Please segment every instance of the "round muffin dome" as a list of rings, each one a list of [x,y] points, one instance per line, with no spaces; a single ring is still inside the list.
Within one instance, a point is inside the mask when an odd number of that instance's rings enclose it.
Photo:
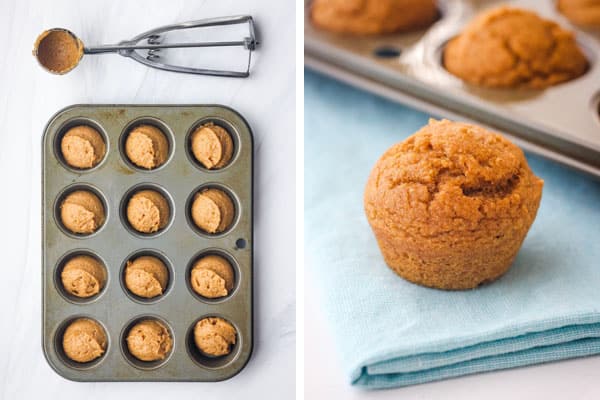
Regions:
[[[372,35],[414,30],[425,27],[433,23],[438,17],[438,12],[436,1],[432,0],[314,0],[311,9],[311,16],[313,24],[319,28],[338,33],[361,35]]]
[[[588,67],[588,61],[578,46],[572,33],[563,29],[556,23],[541,18],[535,13],[521,9],[509,7],[499,7],[483,13],[472,21],[463,32],[448,43],[443,55],[445,68],[451,73],[469,83],[482,86],[512,88],[521,86],[539,89],[574,79],[584,74]]]
[[[405,141],[391,147],[378,161],[371,172],[364,195],[364,202],[366,214],[388,266],[407,280],[426,286],[444,289],[469,289],[498,278],[509,269],[536,215],[542,193],[543,181],[532,173],[521,150],[502,136],[473,125],[448,121],[433,121]]]

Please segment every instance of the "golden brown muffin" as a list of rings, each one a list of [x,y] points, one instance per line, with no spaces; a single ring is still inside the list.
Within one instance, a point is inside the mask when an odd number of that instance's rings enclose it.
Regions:
[[[600,0],[557,0],[557,6],[558,10],[574,23],[585,27],[596,28],[600,28]]]
[[[93,192],[85,190],[78,190],[69,194],[62,202],[60,207],[61,213],[61,220],[64,226],[73,233],[85,234],[89,234],[94,232],[101,227],[105,220],[105,214],[104,207],[100,199]]]
[[[37,58],[40,64],[45,67],[48,71],[58,74],[64,74],[70,71],[78,64],[84,53],[84,44],[70,32],[62,29],[54,29],[45,31],[39,35],[34,45],[33,53]]]
[[[152,125],[139,125],[132,130],[127,136],[125,144],[125,151],[127,156],[132,163],[140,167],[147,169],[155,169],[162,165],[167,159],[169,152],[169,143],[164,133],[159,129]]]
[[[129,352],[135,357],[142,361],[153,361],[162,360],[166,358],[172,348],[172,339],[166,326],[158,320],[152,320],[144,320],[138,323],[131,328],[127,336],[126,340]]]
[[[80,169],[88,169],[97,165],[104,157],[106,150],[106,145],[102,136],[97,130],[87,125],[80,125],[71,128],[65,133],[61,140],[61,152],[66,163],[72,167]]]
[[[162,295],[167,286],[169,279],[169,273],[167,268],[163,262],[159,258],[152,256],[141,256],[132,261],[128,261],[125,270],[125,282],[127,289],[131,291],[135,295],[146,298],[151,298]]]
[[[61,281],[66,292],[74,296],[82,298],[87,298],[95,295],[99,293],[105,285],[107,274],[105,267],[100,261],[93,257],[86,255],[78,255],[69,259],[65,264],[61,273]]]
[[[197,322],[194,328],[194,340],[197,347],[202,354],[212,357],[218,357],[230,354],[232,346],[236,344],[236,331],[232,324],[222,318],[216,317],[207,317]]]
[[[502,136],[477,126],[457,122],[431,120],[429,124],[404,141],[393,146],[383,154],[372,170],[364,194],[365,211],[385,260],[389,267],[405,279],[425,286],[443,289],[468,289],[496,279],[509,269],[536,215],[542,194],[543,181],[532,173],[521,150]]]
[[[509,88],[524,87],[540,89],[577,78],[586,72],[588,65],[586,58],[578,46],[572,33],[563,29],[556,23],[541,18],[533,12],[512,7],[501,7],[487,11],[473,20],[462,33],[449,42],[444,52],[444,65],[449,72],[469,83],[487,87]]]
[[[195,195],[191,208],[191,214],[193,221],[197,227],[208,233],[219,233],[228,229],[232,223],[235,213],[235,209],[232,200],[224,191],[217,189],[209,188]]]
[[[143,233],[152,233],[164,228],[168,223],[170,216],[169,204],[162,194],[153,190],[141,190],[133,195],[129,201],[127,207],[127,218],[131,226],[136,230]]]
[[[207,298],[218,298],[226,296],[230,293],[234,285],[234,271],[229,261],[222,256],[210,254],[201,258],[194,264],[190,274],[190,280],[193,290],[198,294]]]
[[[69,324],[63,335],[62,344],[65,355],[72,360],[81,363],[89,362],[100,357],[105,353],[107,345],[107,339],[106,334],[102,326],[95,321],[87,318],[79,318]]]
[[[359,35],[373,35],[415,30],[429,26],[438,18],[438,9],[434,0],[313,0],[311,8],[311,18],[314,25],[322,29],[337,33]]]
[[[233,153],[233,141],[229,133],[223,128],[212,123],[208,123],[201,126],[192,133],[191,138],[191,150],[196,160],[208,169],[219,169],[225,167],[231,160]]]

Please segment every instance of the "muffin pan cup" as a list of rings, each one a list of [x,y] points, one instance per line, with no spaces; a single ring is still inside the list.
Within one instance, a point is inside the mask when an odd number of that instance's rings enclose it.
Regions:
[[[442,55],[446,43],[460,32],[481,10],[507,3],[503,1],[439,0],[441,18],[426,30],[373,37],[360,37],[328,33],[313,26],[310,20],[310,0],[305,0],[305,62],[309,67],[361,88],[438,116],[475,122],[506,134],[525,149],[591,174],[600,178],[600,67],[597,59],[600,54],[600,33],[582,30],[557,11],[554,0],[514,0],[509,5],[530,9],[576,33],[576,39],[590,62],[589,70],[581,77],[543,90],[519,89],[487,89],[469,85],[447,72],[442,64]]]
[[[252,287],[253,253],[253,142],[250,128],[242,116],[232,109],[216,105],[74,105],[60,111],[51,118],[44,131],[42,157],[42,331],[43,351],[51,367],[64,378],[77,381],[220,381],[234,376],[246,365],[252,352],[253,336],[253,302]],[[64,189],[74,185],[90,185],[99,191],[107,203],[107,218],[101,230],[89,236],[67,235],[57,224],[55,203]],[[172,200],[172,220],[164,232],[153,236],[133,235],[122,220],[121,203],[124,196],[136,185],[157,185],[164,189]],[[139,251],[153,251],[164,255],[170,262],[172,269],[170,288],[166,294],[147,303],[132,301],[120,283],[121,268],[127,257]],[[57,267],[64,255],[78,250],[96,255],[105,262],[109,278],[106,286],[98,296],[83,302],[68,301],[62,294],[54,275]],[[205,301],[189,292],[187,280],[188,265],[195,256],[206,250],[224,252],[236,261],[236,290],[221,302]],[[118,145],[131,121],[142,122],[146,119],[163,123],[172,139],[169,160],[157,170],[145,171],[133,168]],[[224,233],[217,235],[200,234],[189,225],[186,208],[188,199],[198,187],[206,184],[224,188],[232,194],[237,214],[233,225]],[[167,360],[156,365],[132,363],[121,342],[131,321],[144,317],[159,318],[165,322],[173,334],[173,348]],[[56,148],[64,128],[89,121],[99,126],[108,139],[107,154],[101,164],[91,170],[77,170],[66,168]],[[233,137],[235,146],[234,155],[229,165],[219,170],[205,170],[196,166],[188,156],[186,147],[189,133],[197,124],[210,121],[223,125]],[[85,316],[100,322],[106,331],[109,343],[104,355],[96,361],[82,365],[66,360],[62,348],[61,332],[65,322],[79,316]],[[196,321],[206,316],[219,316],[231,322],[237,328],[237,342],[229,355],[217,361],[201,359],[190,347],[189,335]]]

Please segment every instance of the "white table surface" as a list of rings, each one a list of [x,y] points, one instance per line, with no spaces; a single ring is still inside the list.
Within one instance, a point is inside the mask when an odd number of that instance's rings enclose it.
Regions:
[[[72,399],[179,398],[201,398],[290,399],[295,391],[295,286],[294,206],[295,56],[293,45],[295,34],[294,3],[276,0],[252,1],[217,0],[68,1],[0,0],[0,35],[4,43],[0,62],[0,178],[4,195],[0,198],[0,240],[3,257],[0,285],[0,321],[0,399],[29,399],[41,396],[50,399]],[[40,197],[40,141],[45,122],[59,109],[74,103],[217,103],[233,107],[246,117],[255,133],[255,338],[253,358],[237,377],[221,383],[74,383],[59,377],[48,365],[42,353],[41,342]],[[117,55],[87,56],[75,70],[64,76],[54,76],[43,71],[30,54],[34,40],[43,29],[57,26],[69,28],[90,44],[118,42],[157,26],[202,18],[249,13],[255,17],[263,42],[253,61],[253,72],[250,79],[229,79],[193,76],[153,70]]]
[[[395,389],[368,391],[350,386],[348,375],[343,373],[335,345],[335,341],[325,317],[319,306],[319,294],[310,290],[310,281],[319,277],[312,276],[308,271],[315,268],[305,268],[305,311],[304,348],[305,399],[379,400],[416,399],[505,400],[509,399],[548,400],[560,399],[577,400],[600,400],[600,356],[594,356],[513,369],[466,376],[447,380]]]

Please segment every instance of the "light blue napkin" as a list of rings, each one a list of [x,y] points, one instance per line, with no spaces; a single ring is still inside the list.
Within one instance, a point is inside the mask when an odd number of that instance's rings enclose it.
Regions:
[[[530,165],[536,174],[546,181],[537,218],[511,270],[495,283],[470,291],[450,292],[424,288],[407,282],[397,276],[385,265],[363,211],[363,191],[370,170],[381,154],[391,145],[402,140],[427,123],[428,115],[406,108],[307,71],[305,75],[305,247],[308,285],[317,286],[319,299],[333,330],[343,365],[353,385],[374,389],[410,385],[480,372],[514,367],[600,353],[600,182],[535,156],[527,155]]]

